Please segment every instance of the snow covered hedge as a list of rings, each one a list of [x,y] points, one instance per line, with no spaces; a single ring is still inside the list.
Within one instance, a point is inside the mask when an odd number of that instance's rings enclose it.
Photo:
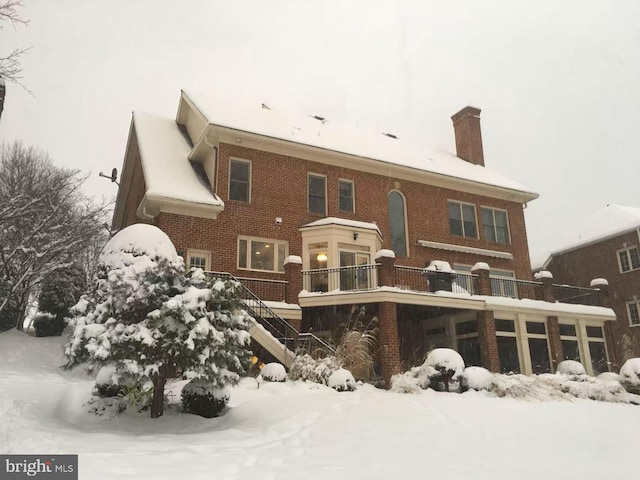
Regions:
[[[265,365],[262,369],[260,375],[264,380],[272,382],[285,382],[287,376],[285,368],[282,364],[274,362]]]
[[[207,418],[211,418],[219,416],[224,411],[229,399],[229,392],[225,389],[217,389],[208,384],[197,381],[191,381],[182,389],[181,398],[181,404],[184,412],[201,416]]]
[[[619,381],[626,391],[640,396],[640,358],[633,358],[626,361],[621,368],[619,376]]]
[[[122,230],[107,243],[100,257],[95,281],[72,310],[74,331],[65,348],[68,369],[87,362],[93,370],[111,364],[118,375],[125,376],[140,385],[152,380],[154,387],[151,417],[162,416],[164,384],[170,376],[199,380],[218,390],[238,383],[248,359],[249,329],[253,321],[244,310],[235,292],[236,283],[229,280],[214,279],[207,283],[201,270],[186,278],[184,264],[167,235],[154,226],[137,223]]]
[[[316,383],[327,385],[331,374],[341,368],[341,365],[335,357],[327,357],[315,360],[310,354],[296,355],[296,357],[290,369],[289,376],[292,380],[310,381]]]

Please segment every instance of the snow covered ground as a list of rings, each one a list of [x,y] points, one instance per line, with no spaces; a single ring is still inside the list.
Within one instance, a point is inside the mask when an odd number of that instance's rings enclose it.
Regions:
[[[12,331],[0,334],[0,452],[28,454],[66,453],[79,455],[80,478],[93,480],[132,479],[316,479],[405,478],[411,476],[451,479],[561,479],[637,478],[638,466],[640,407],[580,400],[538,403],[519,400],[493,398],[481,393],[450,394],[425,391],[419,395],[394,394],[365,386],[353,393],[338,393],[326,387],[295,382],[258,384],[250,378],[232,391],[230,411],[222,418],[206,419],[169,410],[161,419],[152,420],[145,414],[126,413],[109,421],[86,412],[83,404],[89,397],[94,382],[80,371],[65,372],[56,367],[62,363],[61,338],[34,338]]]

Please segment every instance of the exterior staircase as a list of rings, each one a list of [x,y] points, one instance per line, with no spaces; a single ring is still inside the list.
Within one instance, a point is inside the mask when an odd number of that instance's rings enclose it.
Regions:
[[[267,305],[256,295],[231,274],[224,272],[205,272],[206,275],[212,278],[230,279],[238,283],[237,294],[247,312],[257,321],[249,330],[250,336],[287,368],[291,366],[298,352],[304,352],[314,355],[331,355],[336,352],[328,343],[311,333],[301,333]]]

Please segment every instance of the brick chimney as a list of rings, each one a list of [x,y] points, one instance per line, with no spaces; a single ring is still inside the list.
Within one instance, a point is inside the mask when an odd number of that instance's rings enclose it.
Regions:
[[[480,122],[480,114],[481,110],[475,107],[467,106],[455,114],[451,117],[454,127],[454,131],[456,143],[456,152],[458,157],[473,164],[484,166],[484,160]]]

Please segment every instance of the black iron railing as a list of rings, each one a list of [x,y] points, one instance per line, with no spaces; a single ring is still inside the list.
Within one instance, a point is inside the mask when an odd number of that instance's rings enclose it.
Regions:
[[[473,295],[475,290],[474,283],[477,276],[472,274],[451,272],[433,271],[427,270],[423,268],[402,266],[395,266],[395,279],[396,287],[405,290],[424,292],[449,291],[455,293],[466,293]]]
[[[514,279],[510,278],[500,278],[490,277],[491,291],[491,296],[498,296],[522,299],[533,299],[540,298],[542,286],[541,282]]]
[[[563,303],[578,304],[596,306],[601,306],[600,291],[597,289],[565,285],[553,284],[552,286],[555,298],[557,302]]]
[[[236,277],[243,285],[261,299],[269,301],[285,301],[287,293],[288,281],[266,279],[243,277]]]
[[[299,339],[300,333],[282,317],[275,312],[237,278],[226,272],[204,272],[210,278],[214,278],[229,279],[237,282],[238,286],[236,292],[244,307],[250,315],[274,337],[282,343],[283,347],[293,352],[300,350]],[[320,350],[324,351],[325,355],[331,355],[336,352],[331,346],[311,333],[303,333],[305,343],[316,350]]]
[[[351,266],[335,268],[329,268],[303,271],[303,288],[310,292],[320,292],[324,293],[337,290],[344,291],[358,291],[369,290],[377,287],[377,264],[366,264],[368,265]]]

